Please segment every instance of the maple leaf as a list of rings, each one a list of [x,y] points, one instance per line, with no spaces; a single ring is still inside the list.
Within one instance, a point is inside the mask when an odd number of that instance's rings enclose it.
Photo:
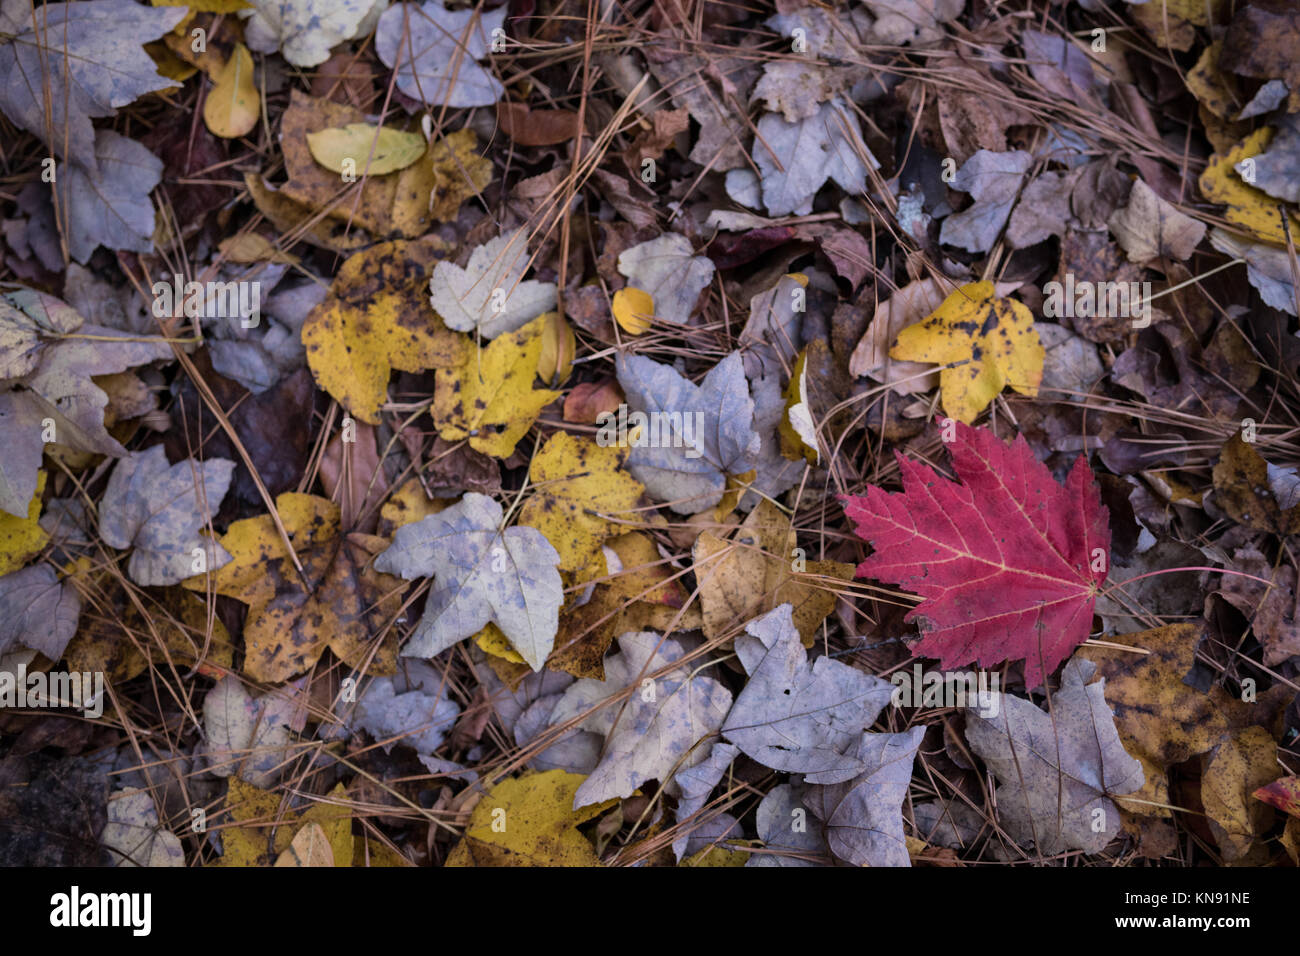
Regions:
[[[1036,397],[1042,379],[1045,351],[1034,328],[1032,312],[1018,301],[998,297],[993,283],[985,281],[959,287],[926,319],[901,331],[889,356],[900,360],[941,363],[940,382],[944,411],[964,424],[970,424],[1007,385],[1030,397]]]
[[[1036,460],[1022,435],[1009,447],[988,431],[954,423],[956,438],[949,448],[959,483],[943,479],[930,468],[897,455],[904,491],[893,494],[872,485],[864,496],[840,496],[847,514],[860,534],[876,551],[858,567],[856,575],[902,585],[925,599],[906,618],[922,618],[923,639],[913,648],[915,655],[936,657],[945,668],[976,660],[982,667],[1002,661],[1025,660],[1025,684],[1034,687],[1089,636],[1095,598],[1109,568],[1109,518],[1084,457],[1078,458],[1063,487],[1055,482],[1046,466]]]
[[[233,559],[212,575],[211,589],[218,594],[232,597],[250,606],[244,630],[245,650],[244,672],[258,681],[281,682],[307,670],[317,662],[327,647],[349,666],[372,674],[393,672],[397,653],[395,635],[381,640],[376,650],[373,639],[396,610],[400,582],[377,571],[370,558],[386,546],[383,539],[359,533],[343,534],[340,529],[340,507],[324,498],[289,492],[276,497],[276,508],[304,567],[300,576],[269,513],[233,522],[219,544]],[[209,587],[208,577],[201,575],[183,581],[184,588],[204,593]]]
[[[643,486],[620,468],[627,451],[616,447],[602,447],[593,440],[557,431],[535,455],[530,466],[530,479],[537,489],[520,510],[519,523],[539,529],[560,553],[560,570],[574,572],[584,569],[598,555],[606,537],[617,527],[621,515],[626,521],[642,496]]]
[[[158,10],[126,0],[101,0],[95,3],[54,3],[41,6],[6,1],[0,8],[0,74],[7,78],[0,94],[0,110],[17,125],[46,140],[57,157],[69,158],[91,172],[97,170],[92,119],[106,117],[146,93],[174,86],[172,81],[158,74],[156,66],[141,45],[165,34],[186,16],[183,9]]]
[[[468,440],[473,450],[500,458],[507,458],[514,453],[516,444],[529,430],[544,406],[560,396],[559,392],[533,388],[543,344],[544,317],[539,317],[516,331],[499,336],[478,354],[471,352],[454,369],[439,368],[436,375],[433,415],[441,436],[448,441]]]
[[[346,259],[331,285],[328,297],[309,313],[301,333],[309,366],[318,384],[361,420],[374,425],[387,398],[387,384],[393,369],[411,372],[456,366],[467,355],[462,336],[445,328],[431,310],[422,291],[443,245],[435,237],[418,240],[381,243]]]

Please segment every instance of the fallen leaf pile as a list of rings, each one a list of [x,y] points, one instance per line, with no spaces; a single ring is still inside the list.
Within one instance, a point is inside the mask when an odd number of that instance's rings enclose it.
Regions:
[[[414,0],[0,2],[0,110],[6,135],[0,238],[0,864],[179,867],[518,866],[1187,867],[1300,866],[1300,440],[1300,67],[1300,6],[1287,1],[915,0],[611,3]]]

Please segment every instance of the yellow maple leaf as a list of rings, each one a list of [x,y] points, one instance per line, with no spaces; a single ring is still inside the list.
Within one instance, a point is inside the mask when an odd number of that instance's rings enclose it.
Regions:
[[[935,312],[919,323],[901,330],[889,355],[895,359],[941,364],[940,383],[944,411],[951,417],[969,425],[1006,386],[1030,397],[1036,397],[1042,378],[1045,353],[1028,308],[1018,301],[997,296],[992,282],[983,281],[962,286],[947,297]]]
[[[429,304],[428,283],[432,267],[446,246],[434,236],[414,241],[400,240],[379,244],[346,259],[332,283],[328,297],[312,310],[301,329],[308,363],[318,384],[356,417],[370,424],[378,424],[380,407],[386,401],[388,380],[393,369],[413,372],[455,366],[469,353],[464,335],[447,329]]]
[[[644,491],[644,486],[621,469],[627,449],[601,446],[591,439],[558,432],[551,436],[532,459],[529,476],[535,492],[521,507],[518,523],[536,528],[554,545],[561,558],[559,567],[562,571],[575,572],[585,567],[598,555],[606,537],[619,527],[616,517],[628,521],[637,517],[632,512]]]
[[[1282,219],[1285,210],[1292,236],[1300,236],[1300,220],[1296,217],[1293,209],[1244,181],[1235,168],[1237,164],[1261,153],[1268,145],[1274,131],[1269,127],[1261,127],[1223,156],[1212,156],[1199,180],[1200,190],[1208,201],[1225,205],[1224,218],[1229,222],[1239,226],[1266,242],[1282,245],[1286,240]]]
[[[541,353],[544,315],[513,332],[500,335],[477,353],[472,352],[455,368],[438,368],[432,414],[442,438],[449,441],[467,440],[474,450],[499,458],[509,458],[518,442],[531,427],[543,407],[560,396],[558,391],[532,389]]]
[[[304,567],[300,577],[269,514],[233,522],[220,542],[234,559],[210,575],[214,593],[233,597],[250,606],[244,629],[245,651],[244,672],[257,681],[280,683],[312,667],[327,647],[351,668],[373,674],[394,672],[397,634],[392,628],[378,648],[372,646],[379,630],[400,604],[403,587],[400,579],[374,571],[370,563],[373,555],[387,547],[386,539],[355,533],[340,537],[340,509],[333,502],[311,495],[284,493],[276,499],[277,510]],[[209,586],[208,576],[197,576],[182,583],[185,588],[202,592]]]
[[[462,839],[448,856],[446,865],[455,867],[490,866],[575,867],[602,865],[594,848],[576,826],[600,815],[619,801],[610,800],[573,810],[574,797],[585,776],[557,769],[504,780],[492,788],[475,806]]]

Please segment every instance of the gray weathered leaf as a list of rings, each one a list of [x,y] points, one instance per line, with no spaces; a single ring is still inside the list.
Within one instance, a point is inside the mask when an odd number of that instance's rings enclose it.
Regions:
[[[754,468],[762,442],[753,428],[754,404],[750,397],[740,352],[732,352],[708,372],[698,387],[672,368],[639,356],[620,356],[616,364],[618,379],[631,409],[659,417],[659,441],[652,447],[646,429],[642,429],[641,443],[632,446],[627,459],[628,470],[644,485],[651,496],[681,514],[693,514],[718,504],[725,490],[727,474],[742,474]]]
[[[973,707],[966,711],[966,739],[1001,782],[996,794],[999,822],[1019,844],[1033,843],[1041,854],[1050,855],[1074,849],[1097,853],[1119,832],[1120,814],[1110,797],[1134,792],[1144,784],[1144,774],[1140,763],[1125,752],[1104,694],[1104,679],[1086,685],[1097,665],[1077,656],[1066,664],[1049,713],[1025,699],[1001,693],[997,716],[985,718]]]
[[[1083,401],[1106,374],[1095,344],[1059,325],[1048,323],[1034,323],[1045,350],[1043,376],[1040,388],[1046,391],[1048,399]]]
[[[1114,212],[1107,223],[1130,261],[1141,264],[1157,257],[1165,257],[1182,261],[1189,257],[1206,233],[1205,224],[1182,213],[1139,179],[1134,182],[1127,204]]]
[[[421,5],[402,3],[389,8],[379,18],[375,39],[376,52],[387,67],[396,68],[396,84],[405,95],[429,105],[459,108],[492,105],[500,99],[505,88],[477,62],[488,53],[494,31],[503,30],[507,11],[506,5],[483,12],[473,7],[450,12],[437,0],[428,0]]]
[[[535,672],[541,669],[553,646],[563,597],[558,552],[536,528],[520,526],[502,529],[503,511],[495,500],[479,493],[467,493],[459,502],[437,514],[396,529],[391,546],[375,557],[375,569],[408,579],[433,576],[422,619],[401,653],[406,656],[430,658],[465,638],[472,636],[490,622],[495,624]]]
[[[708,257],[695,255],[689,240],[679,234],[670,232],[625,250],[617,260],[618,269],[629,281],[629,285],[652,295],[656,317],[677,324],[686,324],[701,293],[711,282],[716,269]]]
[[[859,754],[865,732],[892,697],[893,685],[825,655],[811,663],[793,624],[791,605],[783,604],[747,626],[746,632],[763,643],[765,651],[759,659],[753,642],[738,643],[737,652],[747,669],[751,666],[750,677],[722,727],[722,735],[757,762],[774,770],[803,774],[807,783],[836,784],[860,775],[867,768]]]
[[[1288,254],[1285,250],[1261,243],[1251,242],[1217,227],[1210,232],[1210,244],[1220,251],[1246,261],[1248,281],[1256,288],[1265,304],[1273,308],[1297,315],[1297,305],[1294,281]]]
[[[155,217],[150,192],[162,179],[163,163],[142,144],[105,128],[96,132],[93,146],[98,168],[85,169],[77,165],[59,164],[55,187],[58,191],[69,254],[78,262],[85,264],[98,246],[140,252],[152,251]]]
[[[396,742],[411,747],[419,754],[432,754],[442,743],[461,712],[459,705],[447,696],[448,687],[433,668],[421,661],[404,663],[394,677],[378,677],[371,681],[356,702],[355,723],[378,741],[400,738],[384,744],[385,751],[390,751]]]
[[[813,198],[829,178],[853,196],[865,192],[867,161],[873,169],[880,166],[863,142],[857,117],[839,97],[820,105],[816,114],[792,123],[775,113],[767,113],[759,121],[752,153],[762,181],[762,202],[772,216],[805,215],[811,212]],[[728,174],[728,191],[732,192],[733,176]]]
[[[810,788],[804,802],[824,824],[827,843],[836,857],[855,866],[888,867],[910,867],[901,810],[911,778],[914,758],[925,732],[925,727],[915,727],[902,734],[866,734],[857,756],[866,768],[860,775],[844,783]]]
[[[204,570],[213,571],[233,560],[215,538],[200,534],[200,529],[208,527],[228,489],[235,463],[218,457],[199,462],[189,458],[169,467],[163,445],[156,445],[142,452],[131,453],[116,464],[100,505],[100,534],[106,544],[118,549],[133,548],[127,569],[132,580],[143,586],[173,585]]]
[[[152,794],[146,789],[127,788],[110,796],[107,806],[107,820],[99,840],[110,852],[114,866],[139,867],[183,867],[185,863],[181,842],[175,834],[160,825]]]
[[[968,848],[984,829],[985,822],[983,816],[961,800],[940,798],[932,801],[918,802],[913,805],[913,818],[917,836],[929,844],[956,849]]]
[[[752,379],[762,375],[774,375],[789,371],[802,344],[801,329],[804,313],[798,304],[806,302],[806,284],[792,275],[783,275],[773,287],[751,296],[749,316],[737,342],[744,356],[746,375]]]
[[[58,158],[71,160],[93,172],[97,162],[93,118],[108,117],[146,93],[177,85],[159,74],[143,45],[164,35],[186,16],[185,8],[155,8],[128,0],[105,0],[37,5],[25,0],[4,0],[0,8],[0,109],[13,123],[44,139]]]
[[[81,317],[58,299],[23,287],[0,296],[0,376],[23,388],[0,392],[0,437],[7,451],[0,461],[0,509],[24,517],[37,485],[37,477],[49,424],[53,424],[53,441],[79,451],[115,456],[125,455],[125,449],[104,430],[103,413],[109,398],[92,380],[92,376],[120,372],[130,367],[173,356],[170,345],[162,339],[130,339],[116,330],[81,325]],[[78,332],[86,338],[70,336]]]
[[[716,680],[701,673],[699,662],[685,663],[651,679],[650,675],[681,659],[686,652],[676,640],[650,632],[629,632],[618,639],[620,650],[605,661],[606,680],[582,679],[570,686],[550,717],[557,725],[596,708],[579,726],[605,737],[603,759],[576,791],[575,808],[613,798],[626,798],[649,779],[667,782],[675,772],[695,766],[708,756],[709,748],[695,745],[717,732],[732,702],[731,693]],[[632,693],[624,700],[609,700],[630,688]]]
[[[992,247],[1010,215],[1025,174],[1033,163],[1032,155],[1023,151],[994,152],[980,148],[956,173],[951,187],[971,194],[977,202],[966,210],[948,216],[941,227],[940,240],[942,244],[957,246],[972,252],[986,252]]]
[[[553,283],[531,280],[521,281],[530,261],[524,234],[521,229],[501,235],[474,249],[465,269],[451,262],[441,261],[436,264],[430,281],[431,303],[448,327],[463,332],[477,331],[488,339],[516,330],[556,306],[556,287]]]
[[[1045,172],[1032,181],[1025,189],[1010,218],[1006,234],[1008,244],[1013,248],[1020,249],[1042,242],[1051,236],[1062,236],[1072,218],[1070,202],[1072,192],[1082,170],[1074,170],[1063,173]]]
[[[280,51],[288,63],[299,67],[313,67],[329,59],[331,48],[358,35],[362,22],[373,7],[388,5],[384,0],[324,0],[245,0],[253,9],[239,12],[246,19],[245,40],[251,50],[268,54]]]
[[[292,753],[295,738],[305,727],[307,715],[306,677],[301,678],[258,697],[252,697],[234,675],[227,675],[211,689],[204,701],[204,729],[209,772],[222,778],[236,774],[244,781],[264,789],[274,784],[280,777]]]
[[[46,564],[36,564],[0,577],[0,656],[19,645],[38,651],[53,662],[62,657],[67,644],[75,635],[81,608],[81,601],[76,588],[60,583],[54,570]]]
[[[507,734],[522,748],[550,727],[552,711],[575,679],[569,674],[548,670],[527,674],[512,691],[485,663],[477,668],[490,702]],[[574,773],[589,774],[598,762],[603,738],[596,734],[576,729],[565,734],[531,760],[529,765],[538,770],[562,769]]]
[[[760,437],[760,447],[755,466],[758,473],[736,505],[740,511],[749,512],[765,497],[774,499],[799,483],[808,466],[806,460],[791,461],[781,454],[778,428],[785,414],[785,402],[779,374],[773,373],[749,381],[754,404],[754,429]]]
[[[911,44],[916,45],[932,43],[942,39],[944,34],[939,25],[957,17],[965,8],[965,0],[864,0],[865,5],[877,19],[871,30],[871,39],[877,43],[893,45]]]
[[[1292,114],[1280,119],[1276,133],[1265,151],[1254,158],[1254,177],[1251,184],[1273,197],[1286,202],[1300,203],[1300,115]],[[1235,167],[1240,174],[1244,168],[1244,161]]]
[[[756,829],[765,849],[772,852],[753,853],[746,863],[746,867],[805,867],[827,865],[831,862],[827,850],[822,824],[806,807],[804,801],[810,788],[800,784],[781,784],[769,791],[760,802],[755,814]]]
[[[729,744],[718,742],[711,747],[707,758],[694,766],[680,769],[664,787],[671,794],[677,797],[676,820],[680,823],[689,819],[704,807],[712,790],[716,787],[732,762],[740,753],[739,749]],[[673,847],[676,858],[680,860],[695,850],[689,850],[689,833],[674,840]]]

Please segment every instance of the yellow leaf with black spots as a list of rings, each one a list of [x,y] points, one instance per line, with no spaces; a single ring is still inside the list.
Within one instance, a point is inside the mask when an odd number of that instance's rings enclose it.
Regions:
[[[452,499],[430,498],[426,493],[419,479],[413,476],[392,493],[381,507],[378,531],[383,536],[390,536],[396,528],[419,521],[430,515],[438,513],[453,503]]]
[[[381,243],[346,259],[332,283],[328,297],[312,310],[301,329],[308,362],[316,382],[357,418],[372,425],[378,423],[380,409],[387,398],[387,385],[393,369],[411,372],[455,367],[469,353],[464,336],[446,328],[429,303],[427,288],[433,265],[446,247],[433,236],[418,240]]]
[[[442,438],[449,441],[467,440],[474,450],[500,459],[512,455],[516,445],[532,426],[543,407],[560,397],[560,392],[533,388],[541,352],[544,315],[513,332],[499,335],[478,352],[471,351],[457,367],[438,369],[432,413]]]
[[[592,844],[576,827],[596,817],[620,801],[610,800],[573,810],[573,804],[577,790],[586,777],[557,769],[504,780],[492,788],[474,807],[462,839],[449,854],[446,865],[456,867],[486,866],[573,867],[600,866],[601,862]]]
[[[276,499],[277,509],[304,570],[299,575],[270,514],[233,522],[220,541],[234,559],[210,575],[213,592],[235,598],[250,606],[244,628],[245,652],[244,673],[259,682],[281,683],[311,668],[327,647],[353,670],[374,674],[395,672],[397,632],[392,627],[378,645],[379,634],[400,605],[403,585],[400,579],[373,570],[372,557],[389,545],[385,539],[358,533],[340,535],[340,508],[329,500],[309,495],[285,492]],[[198,576],[182,582],[185,587],[202,593],[210,586],[208,576]]]
[[[1293,208],[1249,184],[1235,168],[1239,164],[1263,152],[1272,138],[1273,130],[1266,126],[1257,130],[1223,156],[1213,155],[1199,179],[1200,190],[1208,201],[1225,205],[1224,218],[1266,242],[1282,245],[1286,242],[1283,220],[1284,215],[1289,218],[1289,229],[1293,237],[1300,236],[1300,222]]]
[[[560,553],[560,571],[578,572],[597,557],[606,538],[623,524],[637,519],[634,510],[644,491],[644,486],[621,468],[628,450],[615,447],[603,447],[591,439],[558,432],[549,438],[532,459],[529,476],[534,491],[520,510],[519,523],[537,528]]]
[[[965,285],[948,296],[935,312],[920,322],[902,330],[889,354],[900,360],[936,363],[944,366],[939,375],[944,412],[951,417],[969,425],[1006,386],[1029,397],[1036,397],[1042,378],[1045,353],[1028,308],[1018,301],[997,296],[992,282],[984,281]]]

